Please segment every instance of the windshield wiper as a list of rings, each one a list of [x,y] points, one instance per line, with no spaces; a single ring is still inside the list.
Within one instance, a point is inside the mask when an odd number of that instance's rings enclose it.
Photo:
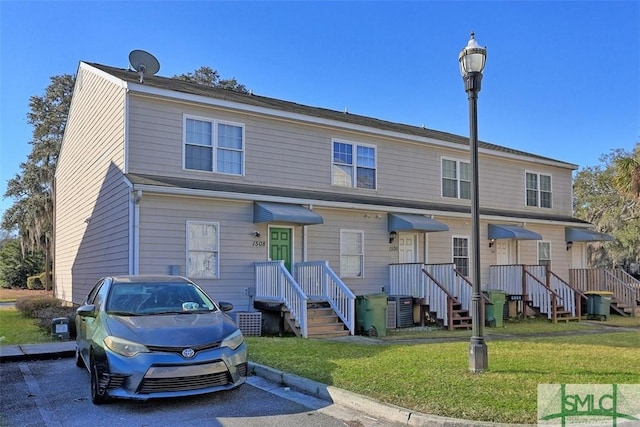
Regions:
[[[107,314],[111,315],[120,316],[140,316],[144,314],[130,312],[124,311],[107,311]]]

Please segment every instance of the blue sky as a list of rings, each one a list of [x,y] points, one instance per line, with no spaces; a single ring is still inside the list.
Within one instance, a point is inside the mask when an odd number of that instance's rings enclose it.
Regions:
[[[30,151],[31,128],[26,122],[30,95],[42,96],[51,76],[75,73],[80,60],[127,68],[129,51],[140,48],[152,53],[161,63],[160,76],[191,72],[204,64],[218,70],[223,78],[235,78],[257,94],[352,113],[468,136],[468,103],[456,59],[473,29],[479,43],[489,50],[478,107],[479,139],[576,164],[580,167],[600,165],[599,157],[619,147],[630,151],[640,139],[640,1],[498,1],[332,2],[296,1],[284,2],[160,1],[0,1],[0,216],[13,202],[3,198],[7,180],[14,176]]]

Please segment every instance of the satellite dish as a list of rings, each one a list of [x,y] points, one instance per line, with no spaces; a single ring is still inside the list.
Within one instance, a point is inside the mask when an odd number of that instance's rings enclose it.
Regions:
[[[141,50],[132,50],[129,55],[129,59],[130,63],[134,70],[138,72],[140,76],[140,83],[144,83],[144,74],[155,75],[159,71],[160,67],[159,61],[151,54],[145,51]]]

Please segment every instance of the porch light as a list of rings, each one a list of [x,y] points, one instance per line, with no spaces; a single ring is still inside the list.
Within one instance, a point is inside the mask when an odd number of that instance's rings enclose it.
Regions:
[[[489,248],[492,248],[495,243],[496,239],[490,239],[489,244]]]
[[[395,239],[397,235],[397,232],[395,231],[391,231],[389,235],[389,241],[390,245]]]

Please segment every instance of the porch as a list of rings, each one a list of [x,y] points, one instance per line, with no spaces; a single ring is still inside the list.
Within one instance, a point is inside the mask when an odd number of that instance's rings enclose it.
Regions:
[[[355,335],[355,296],[330,267],[327,261],[302,262],[294,264],[293,275],[285,268],[284,261],[265,261],[255,263],[255,295],[254,308],[279,316],[279,332],[284,333],[286,323],[296,336],[306,338],[313,337],[318,338]]]
[[[623,270],[618,268],[612,269],[573,269],[569,270],[569,282],[575,288],[583,292],[596,291],[607,291],[612,293],[611,309],[617,313],[624,316],[640,316],[640,282]]]
[[[471,309],[472,291],[472,285],[467,278],[458,271],[453,263],[439,264],[405,263],[401,264],[390,264],[389,269],[389,294],[394,295],[405,295],[413,297],[414,304],[419,310],[419,323],[423,326],[428,318],[440,326],[450,330],[459,329],[471,329],[472,325]],[[481,295],[484,302],[490,302],[485,295]],[[484,308],[481,314],[484,320]]]

